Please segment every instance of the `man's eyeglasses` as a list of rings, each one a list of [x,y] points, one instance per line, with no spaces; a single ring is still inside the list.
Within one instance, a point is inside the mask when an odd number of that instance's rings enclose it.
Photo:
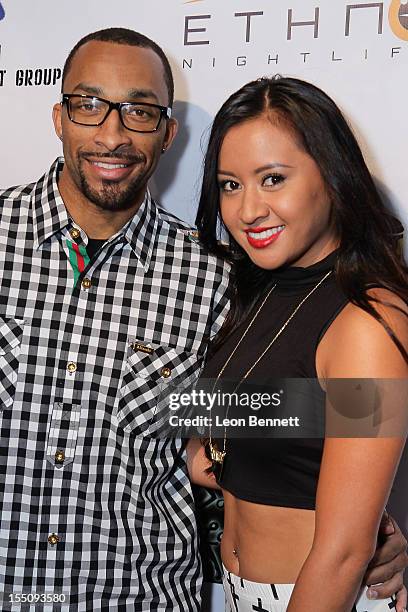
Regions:
[[[159,127],[162,117],[169,120],[171,116],[171,107],[166,107],[150,103],[120,102],[116,103],[108,100],[93,96],[78,94],[62,94],[61,100],[61,104],[66,104],[69,118],[73,122],[80,125],[91,126],[101,126],[113,109],[118,111],[121,122],[123,126],[132,131],[146,133],[156,131]]]

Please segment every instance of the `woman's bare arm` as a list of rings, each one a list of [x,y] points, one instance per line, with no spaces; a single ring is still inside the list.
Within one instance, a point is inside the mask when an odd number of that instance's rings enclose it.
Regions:
[[[388,497],[404,444],[403,431],[401,437],[343,438],[326,438],[318,487],[316,507],[316,528],[314,542],[310,553],[300,573],[287,612],[349,612],[357,596],[363,576],[376,548],[377,533],[384,507]],[[408,375],[408,366],[382,326],[372,317],[353,305],[348,305],[328,331],[318,364],[320,372],[324,378],[337,378],[406,379]],[[389,307],[381,307],[381,312],[404,346],[408,346],[408,318]],[[387,293],[386,299],[398,299]]]

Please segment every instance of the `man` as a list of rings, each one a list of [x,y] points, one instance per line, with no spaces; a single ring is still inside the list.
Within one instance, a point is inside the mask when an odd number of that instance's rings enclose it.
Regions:
[[[187,476],[184,446],[180,440],[155,437],[168,390],[196,379],[208,339],[217,332],[226,315],[228,274],[222,263],[204,253],[187,226],[155,205],[147,189],[147,182],[176,135],[177,123],[171,116],[173,81],[168,61],[156,43],[130,30],[109,29],[86,36],[73,48],[64,68],[62,101],[53,108],[55,130],[63,144],[64,155],[38,183],[2,192],[0,212],[1,317],[0,322],[0,399],[2,407],[3,478],[1,482],[1,570],[6,597],[2,610],[39,609],[28,602],[38,596],[42,610],[159,610],[198,611],[201,582],[191,488]],[[379,554],[379,562],[391,562],[373,571],[376,581],[386,580],[405,563],[405,542],[398,532]],[[401,588],[400,573],[385,587],[387,594]]]

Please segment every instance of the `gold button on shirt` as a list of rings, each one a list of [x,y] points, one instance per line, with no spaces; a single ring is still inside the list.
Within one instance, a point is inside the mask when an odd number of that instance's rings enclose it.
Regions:
[[[74,227],[69,230],[69,232],[70,234],[73,239],[76,240],[80,237],[80,231],[76,228]]]
[[[57,534],[53,533],[49,535],[48,540],[49,544],[53,546],[57,544],[59,541],[59,537]]]
[[[65,453],[61,450],[57,450],[55,454],[55,462],[59,464],[61,464],[64,462],[65,458]]]
[[[67,364],[67,368],[68,372],[72,374],[73,373],[77,370],[77,365],[76,363],[71,361]]]

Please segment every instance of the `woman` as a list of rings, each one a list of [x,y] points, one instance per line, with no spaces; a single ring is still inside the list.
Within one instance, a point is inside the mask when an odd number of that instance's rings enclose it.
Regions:
[[[266,384],[275,378],[319,379],[321,385],[314,409],[318,419],[324,411],[326,385],[333,379],[406,379],[408,375],[408,276],[406,267],[399,260],[392,238],[392,220],[384,208],[352,132],[334,102],[314,85],[292,78],[262,79],[246,85],[227,100],[214,119],[207,152],[197,223],[202,243],[212,252],[232,261],[232,309],[214,345],[202,376],[221,384],[224,379],[234,379],[237,388],[244,383]],[[221,551],[225,572],[224,586],[229,609],[301,612],[386,611],[396,606],[391,600],[370,601],[359,587],[375,548],[378,528],[404,444],[403,431],[383,434],[379,424],[374,437],[327,437],[260,439],[210,438],[209,453],[224,495],[225,523]],[[195,440],[189,445],[192,480],[205,485],[203,452]],[[335,431],[341,431],[340,407],[335,405],[329,413]],[[229,238],[228,250],[218,242],[220,218]]]

